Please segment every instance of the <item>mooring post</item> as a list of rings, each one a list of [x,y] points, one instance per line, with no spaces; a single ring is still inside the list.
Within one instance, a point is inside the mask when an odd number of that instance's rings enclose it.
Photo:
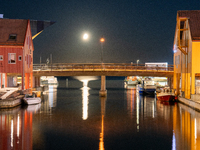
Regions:
[[[104,97],[107,95],[106,84],[106,77],[105,76],[101,76],[101,89],[99,93],[99,96]]]

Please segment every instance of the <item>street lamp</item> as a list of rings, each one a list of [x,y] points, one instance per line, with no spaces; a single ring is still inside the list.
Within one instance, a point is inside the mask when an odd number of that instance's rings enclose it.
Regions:
[[[83,38],[84,40],[88,40],[89,36],[86,32],[83,36]]]
[[[137,67],[138,65],[139,59],[138,61],[137,59]]]
[[[103,44],[105,41],[106,40],[102,37],[100,40],[101,44],[101,63],[103,63]]]

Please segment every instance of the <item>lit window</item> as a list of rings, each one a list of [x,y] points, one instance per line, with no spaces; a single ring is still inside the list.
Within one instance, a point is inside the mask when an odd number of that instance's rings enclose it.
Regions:
[[[0,61],[3,61],[3,55],[0,55]]]
[[[8,53],[8,63],[11,64],[15,64],[16,62],[16,54],[14,53]]]
[[[20,62],[22,60],[22,56],[19,56],[18,59]]]
[[[9,40],[16,40],[17,36],[16,34],[10,34],[9,36]]]

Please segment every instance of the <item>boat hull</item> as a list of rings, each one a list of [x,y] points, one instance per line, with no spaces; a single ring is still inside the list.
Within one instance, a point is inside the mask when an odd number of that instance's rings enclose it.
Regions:
[[[37,97],[35,98],[24,98],[24,103],[30,105],[41,103],[41,98]]]
[[[157,96],[157,100],[164,101],[174,101],[178,98],[176,96],[171,94],[167,94],[163,95],[164,94],[158,94]]]
[[[146,88],[139,87],[139,93],[141,94],[150,95],[154,95],[156,90],[155,88],[150,89],[149,87],[148,89]]]

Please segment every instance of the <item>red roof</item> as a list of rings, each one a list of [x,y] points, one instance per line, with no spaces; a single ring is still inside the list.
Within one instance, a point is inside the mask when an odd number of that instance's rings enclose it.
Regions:
[[[192,40],[200,40],[200,10],[180,10],[182,11],[178,11],[177,15],[179,16],[177,17],[185,17],[189,19],[189,23],[191,34]]]
[[[24,44],[25,37],[28,21],[29,20],[17,19],[0,19],[0,45],[8,45],[23,46]],[[15,37],[10,37],[13,36]]]

